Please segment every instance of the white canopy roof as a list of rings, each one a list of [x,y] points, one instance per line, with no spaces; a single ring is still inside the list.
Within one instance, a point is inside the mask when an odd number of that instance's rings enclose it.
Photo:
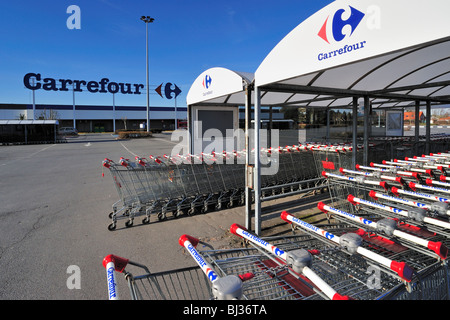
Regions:
[[[250,73],[240,72],[233,71],[225,68],[216,67],[204,71],[193,83],[187,95],[187,105],[190,105],[203,103],[223,105],[228,104],[243,105],[245,100],[245,86],[253,82],[254,75]]]
[[[352,96],[370,95],[373,102],[385,106],[403,105],[417,99],[429,99],[438,103],[450,103],[450,20],[448,16],[450,9],[450,1],[436,0],[425,1],[419,0],[338,0],[319,11],[290,32],[267,56],[255,73],[255,84],[264,91],[272,91],[264,95],[265,103],[278,103],[285,98],[284,103],[296,103],[301,102],[309,106],[339,106],[351,104]],[[346,97],[346,99],[333,99],[338,96]],[[311,101],[310,93],[315,95]]]
[[[434,104],[450,104],[450,20],[448,16],[450,9],[450,1],[442,0],[351,0],[337,0],[316,13],[292,30],[267,56],[253,75],[240,73],[221,68],[212,68],[201,74],[194,82],[188,95],[188,105],[197,103],[214,104],[245,104],[244,84],[253,82],[261,91],[261,105],[287,105],[333,107],[343,107],[351,105],[353,97],[370,96],[374,107],[392,107],[413,104],[415,100],[430,101]]]

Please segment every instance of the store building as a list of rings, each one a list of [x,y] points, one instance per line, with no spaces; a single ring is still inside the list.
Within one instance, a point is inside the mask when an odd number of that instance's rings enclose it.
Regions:
[[[112,132],[116,130],[141,130],[146,123],[146,106],[118,106],[86,105],[75,105],[75,110],[73,105],[62,105],[36,104],[34,109],[32,104],[0,104],[0,119],[7,120],[31,119],[42,120],[46,120],[50,119],[59,120],[59,127],[75,127],[80,132]],[[150,106],[150,128],[153,130],[171,130],[175,129],[175,119],[177,119],[178,127],[184,127],[185,123],[187,108],[181,107],[162,107]]]

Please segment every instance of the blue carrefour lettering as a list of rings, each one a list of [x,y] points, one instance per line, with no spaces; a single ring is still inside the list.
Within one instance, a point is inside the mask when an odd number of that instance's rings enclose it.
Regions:
[[[201,256],[190,243],[187,248],[188,250],[194,258],[202,268],[207,264]]]
[[[109,294],[109,298],[116,298],[117,294],[116,295],[116,290],[114,280],[114,267],[110,267],[107,271],[107,275]]]
[[[143,84],[138,84],[122,83],[110,82],[108,85],[109,79],[103,77],[99,82],[93,81],[78,80],[62,79],[44,78],[41,83],[42,74],[36,73],[28,73],[23,77],[23,82],[26,88],[32,91],[42,89],[48,91],[68,91],[67,85],[73,85],[73,90],[76,92],[81,92],[84,90],[80,87],[85,85],[88,92],[95,93],[106,93],[108,92],[113,94],[117,93],[128,94],[141,94],[140,88],[141,89],[145,88]],[[133,86],[134,90],[131,89]]]
[[[319,61],[321,61],[336,57],[345,54],[365,48],[366,41],[362,41],[351,45],[346,45],[338,49],[326,52],[319,53],[318,58]]]

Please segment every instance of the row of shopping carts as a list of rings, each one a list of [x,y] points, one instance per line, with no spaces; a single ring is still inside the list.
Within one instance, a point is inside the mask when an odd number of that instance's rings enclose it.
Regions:
[[[450,153],[431,154],[426,156],[374,163],[369,166],[356,166],[355,170],[347,169],[338,165],[347,160],[347,153],[331,151],[322,161],[322,173],[328,183],[331,197],[329,203],[320,202],[316,205],[328,217],[328,223],[317,224],[297,217],[287,212],[282,212],[279,218],[292,226],[293,235],[261,238],[237,224],[230,225],[230,233],[243,239],[245,247],[216,250],[212,249],[198,250],[199,240],[189,235],[182,235],[178,242],[191,255],[197,266],[153,274],[142,265],[112,255],[105,257],[110,298],[118,298],[116,271],[123,272],[129,287],[130,297],[134,299],[265,299],[316,300],[321,299],[394,300],[438,300],[450,298],[450,289],[448,263],[448,248],[450,241],[449,201],[450,187]],[[124,270],[126,265],[133,265],[144,269],[145,273],[138,275]]]
[[[346,224],[313,225],[284,211],[280,218],[301,230],[301,234],[281,237],[260,238],[236,223],[230,226],[230,232],[235,235],[244,239],[247,247],[235,249],[197,251],[199,240],[189,235],[182,235],[179,239],[179,244],[191,255],[197,266],[157,273],[152,273],[143,265],[112,255],[105,257],[103,264],[107,270],[108,292],[110,299],[117,299],[129,296],[131,299],[230,300],[371,300],[398,299],[449,299],[448,276],[445,252],[443,242],[433,241],[434,245],[441,248],[434,258],[412,248],[397,244],[396,250],[380,250],[380,239],[366,236],[361,230]],[[117,272],[123,273],[125,281],[128,285],[128,292],[122,291],[119,280],[116,276]],[[124,269],[135,265],[146,272],[139,274]],[[321,203],[321,208],[334,214],[336,209]],[[396,236],[401,237],[403,231],[397,231]]]
[[[121,157],[117,163],[109,159],[105,159],[102,163],[104,167],[109,169],[120,199],[112,205],[112,212],[108,215],[112,221],[108,228],[115,231],[118,219],[126,219],[125,226],[130,227],[136,217],[144,216],[142,223],[149,223],[151,216],[156,216],[160,221],[166,219],[170,214],[176,218],[184,214],[191,215],[245,204],[245,151],[224,152],[220,153],[180,156],[151,156],[147,158],[136,157],[135,162]],[[329,146],[317,144],[307,144],[265,149],[262,149],[263,169],[267,169],[269,173],[261,176],[261,182],[263,197],[282,195],[313,189],[323,184],[324,180],[317,168],[317,164],[327,160],[328,154],[339,153],[349,153],[351,147],[344,145]]]

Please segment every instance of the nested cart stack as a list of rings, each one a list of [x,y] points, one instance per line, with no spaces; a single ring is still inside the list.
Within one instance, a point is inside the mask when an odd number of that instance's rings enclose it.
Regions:
[[[142,223],[149,223],[152,215],[156,215],[160,221],[166,219],[170,213],[176,218],[183,214],[191,215],[245,204],[245,151],[237,152],[225,152],[221,153],[180,156],[151,156],[147,158],[136,157],[134,161],[122,158],[116,163],[108,158],[103,161],[103,166],[109,169],[120,200],[113,204],[110,216],[112,223],[108,226],[108,230],[115,230],[118,220],[127,219],[125,226],[132,227],[135,217],[144,216]],[[317,169],[314,153],[321,152],[324,146],[316,150],[313,145],[295,145],[283,147],[266,149],[261,150],[267,160],[265,166],[271,168],[273,173],[262,176],[262,198],[267,199],[305,192],[319,188],[325,180]]]
[[[314,225],[283,212],[279,218],[292,224],[295,234],[291,236],[260,238],[236,223],[230,226],[231,233],[244,239],[246,247],[222,250],[197,250],[199,240],[189,235],[182,235],[179,239],[179,244],[191,255],[197,266],[153,274],[143,266],[125,259],[110,255],[104,258],[104,265],[107,269],[108,291],[110,299],[119,298],[119,290],[122,295],[129,295],[123,288],[124,282],[116,278],[117,272],[122,272],[128,284],[131,299],[180,299],[185,300],[206,299],[229,300],[233,299],[252,300],[338,300],[449,299],[448,271],[444,244],[434,241],[435,251],[429,249],[433,254],[425,254],[413,246],[406,247],[394,240],[388,245],[379,237],[367,237],[361,230],[341,221],[332,224]],[[126,264],[140,267],[144,272],[138,275],[125,271]],[[322,210],[333,211],[333,208],[323,204]],[[402,233],[398,232],[395,236],[402,237]]]
[[[111,256],[105,260],[105,266],[117,259],[117,264],[109,265],[108,280],[112,279],[109,286],[116,293],[115,271],[125,272],[132,298],[165,299],[279,299],[311,300],[322,299],[350,299],[367,300],[400,299],[437,300],[450,298],[448,260],[448,247],[450,243],[449,199],[450,191],[450,152],[369,164],[368,167],[357,165],[355,171],[338,166],[343,162],[341,156],[348,157],[345,153],[332,151],[321,155],[322,173],[329,186],[331,198],[329,203],[318,202],[317,207],[328,217],[328,223],[316,224],[300,219],[286,212],[282,212],[280,218],[292,226],[293,236],[260,238],[237,224],[231,225],[229,232],[244,239],[246,246],[224,250],[196,250],[199,240],[189,235],[181,235],[179,242],[199,266],[153,274],[144,268],[144,273],[136,276],[124,271],[124,259]]]

